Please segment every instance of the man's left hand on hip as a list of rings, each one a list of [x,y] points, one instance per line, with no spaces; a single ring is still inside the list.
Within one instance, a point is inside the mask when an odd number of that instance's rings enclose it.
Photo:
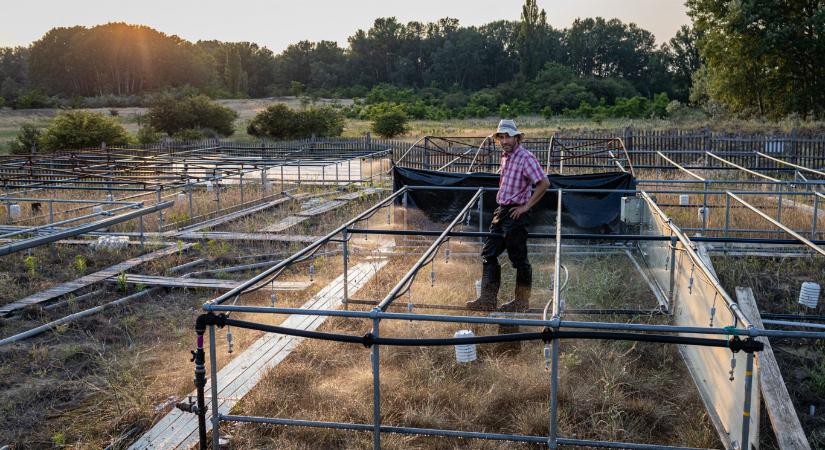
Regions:
[[[529,211],[530,208],[526,205],[522,205],[511,209],[510,213],[510,217],[513,219],[517,219],[523,214],[524,214]]]

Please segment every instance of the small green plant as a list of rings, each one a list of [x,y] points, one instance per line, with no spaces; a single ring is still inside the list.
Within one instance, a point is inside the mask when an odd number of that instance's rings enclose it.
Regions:
[[[117,286],[117,290],[121,292],[126,292],[128,287],[127,280],[127,276],[125,272],[121,272],[118,276],[116,280]]]
[[[179,257],[181,257],[183,253],[183,248],[184,244],[182,240],[177,240],[176,243],[177,249],[177,253]]]
[[[825,396],[825,359],[822,359],[811,371],[807,383],[812,393],[819,397]]]
[[[87,267],[87,261],[85,257],[81,255],[76,255],[75,258],[74,263],[74,267],[77,273],[82,274],[86,273]]]
[[[30,255],[24,258],[24,264],[31,279],[37,277],[37,267],[38,265],[37,260],[34,256]]]
[[[51,439],[54,446],[62,446],[66,444],[66,438],[64,433],[62,432],[55,432],[57,433],[53,434]]]

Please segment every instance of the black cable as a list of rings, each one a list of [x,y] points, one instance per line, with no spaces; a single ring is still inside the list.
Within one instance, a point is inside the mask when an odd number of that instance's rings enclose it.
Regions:
[[[231,326],[306,338],[361,344],[368,348],[374,345],[405,346],[447,346],[469,344],[481,344],[538,340],[549,342],[555,339],[597,339],[678,344],[728,348],[735,352],[742,350],[749,352],[763,350],[763,344],[753,339],[743,340],[736,336],[728,340],[689,337],[672,335],[603,331],[556,331],[546,328],[540,332],[516,333],[456,338],[398,338],[376,337],[371,333],[360,336],[305,330],[231,319],[224,315],[206,314],[207,320],[218,327]]]

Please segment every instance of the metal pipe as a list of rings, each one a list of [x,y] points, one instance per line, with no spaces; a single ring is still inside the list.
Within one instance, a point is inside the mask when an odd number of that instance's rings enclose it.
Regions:
[[[672,221],[658,206],[644,190],[641,194],[651,210],[665,222],[667,226],[680,241],[685,251],[689,256],[694,264],[698,267],[708,281],[724,300],[729,310],[733,313],[734,317],[742,322],[748,330],[754,327],[741,310],[738,305],[723,288],[713,273],[699,256],[694,249],[691,241]]]
[[[212,417],[211,416],[212,428],[212,432],[213,450],[220,450],[220,433],[219,429],[220,423],[220,417],[218,399],[217,361],[216,360],[216,332],[214,324],[210,324],[208,328],[209,332],[210,352],[210,377]]]
[[[59,231],[43,236],[26,239],[0,246],[0,256],[7,255],[18,251],[61,240],[62,239],[75,236],[126,221],[172,206],[174,202],[165,202],[149,207],[145,207],[141,209],[106,219],[82,225],[65,230]]]
[[[716,155],[710,152],[706,152],[706,154],[722,162],[745,172],[753,175],[759,177],[778,183],[784,183],[780,180],[751,170],[727,160]]]
[[[97,313],[109,307],[120,305],[129,301],[144,297],[160,290],[160,288],[152,288],[121,298],[117,300],[74,313],[26,331],[7,337],[0,340],[0,346],[16,342],[30,338],[51,330],[59,326]]]
[[[547,443],[547,438],[543,436],[537,436],[453,430],[382,425],[380,429],[382,432],[423,435],[470,439],[478,439],[532,443],[542,445]],[[223,415],[223,420],[228,421],[279,425],[308,427],[358,431],[373,431],[373,426],[369,424],[304,420],[241,415]],[[708,449],[690,447],[603,441],[563,438],[559,438],[559,443],[565,446],[581,446],[603,448],[614,448],[640,450],[710,450]]]
[[[779,228],[783,230],[821,255],[825,256],[825,249],[817,245],[800,234],[771,217],[759,209],[751,205],[736,195],[729,191],[727,194],[743,205],[747,207],[752,211],[756,213]]]
[[[276,273],[321,245],[325,244],[336,235],[374,212],[390,201],[407,192],[406,187],[403,187],[389,196],[349,221],[290,256],[274,266],[253,277],[245,282],[220,296],[205,303],[202,307],[208,311],[211,307],[241,294],[245,291],[259,282]]]
[[[378,306],[381,311],[385,311],[399,293],[408,283],[412,283],[412,280],[418,271],[440,246],[448,236],[450,232],[463,218],[465,214],[469,214],[469,210],[483,193],[483,189],[477,189],[475,193],[464,207],[427,250],[411,268],[390,291]]]

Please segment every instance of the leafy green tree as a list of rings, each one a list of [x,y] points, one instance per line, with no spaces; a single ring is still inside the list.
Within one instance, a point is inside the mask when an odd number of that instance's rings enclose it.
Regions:
[[[85,111],[70,111],[61,114],[54,118],[50,124],[43,131],[39,141],[43,150],[74,149],[78,148],[97,147],[104,143],[111,146],[124,145],[128,144],[130,140],[128,133],[116,119],[108,117],[102,114]]]
[[[276,139],[286,139],[329,136],[339,136],[343,131],[343,117],[341,113],[329,107],[315,108],[299,111],[294,111],[285,105],[278,103],[270,106],[256,115],[250,122],[247,128],[248,134],[258,137],[268,137]]]
[[[231,136],[234,132],[234,120],[238,117],[237,113],[229,108],[219,105],[203,95],[189,96],[178,98],[170,94],[164,94],[155,98],[151,105],[147,114],[150,126],[156,130],[172,135],[184,130],[203,129],[211,130],[222,136]]]
[[[14,140],[9,143],[9,149],[11,154],[27,154],[40,148],[40,141],[42,134],[42,129],[32,124],[28,123],[22,125]]]
[[[733,112],[743,115],[754,115],[778,117],[793,113],[809,116],[825,117],[825,40],[821,37],[825,26],[825,2],[819,1],[788,2],[777,0],[768,0],[756,2],[721,2],[710,0],[688,0],[685,4],[699,34],[698,48],[707,70],[702,74],[709,98],[722,104]]]
[[[519,57],[519,70],[522,75],[529,79],[533,78],[550,56],[547,51],[547,39],[550,28],[547,22],[546,11],[539,9],[535,0],[525,0],[522,10],[518,32],[516,39],[517,52]]]
[[[406,114],[401,111],[390,111],[377,115],[371,125],[372,131],[381,136],[387,138],[392,138],[403,134],[408,131],[408,119]]]

